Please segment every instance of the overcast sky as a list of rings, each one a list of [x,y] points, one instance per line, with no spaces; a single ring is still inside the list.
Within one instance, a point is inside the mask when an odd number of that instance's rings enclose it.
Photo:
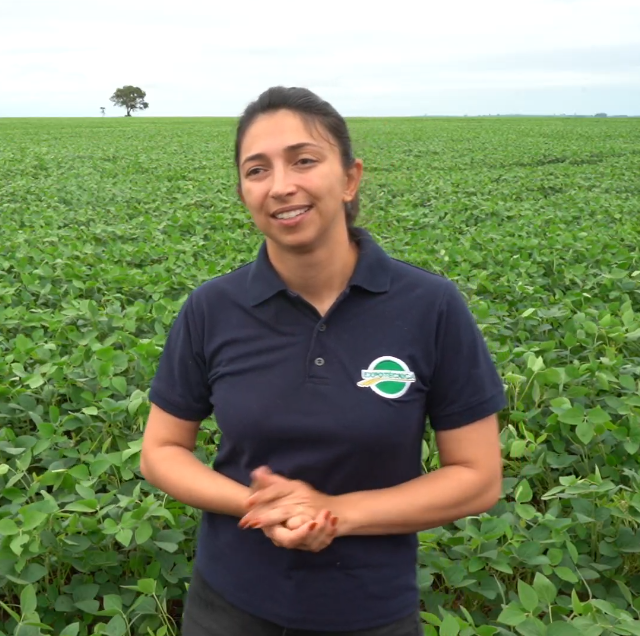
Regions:
[[[142,116],[235,116],[266,87],[277,84],[309,87],[333,103],[343,115],[469,115],[507,113],[559,114],[640,114],[640,0],[318,0],[312,1],[266,0],[130,0],[0,0],[0,116],[96,116],[104,105],[108,116],[123,116],[108,100],[116,88],[129,83],[146,89],[150,108]]]

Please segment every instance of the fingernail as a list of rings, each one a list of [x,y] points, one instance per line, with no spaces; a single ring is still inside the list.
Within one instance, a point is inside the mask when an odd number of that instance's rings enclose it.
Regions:
[[[324,516],[325,520],[327,521],[329,520],[331,516],[331,512],[327,510]]]
[[[317,528],[317,523],[315,522],[313,522],[310,526],[310,530],[315,530],[316,526]]]
[[[255,529],[259,527],[261,523],[260,521],[254,521],[254,522],[249,525],[249,526],[251,529]]]
[[[331,525],[334,527],[336,527],[338,522],[338,518],[337,517],[333,517],[331,520]]]

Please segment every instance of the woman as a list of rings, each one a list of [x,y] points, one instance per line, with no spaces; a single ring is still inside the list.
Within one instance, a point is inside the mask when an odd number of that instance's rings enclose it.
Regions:
[[[238,125],[235,157],[240,198],[265,239],[254,262],[203,284],[190,294],[170,331],[150,392],[151,409],[142,447],[141,468],[144,478],[174,498],[204,511],[192,581],[181,628],[184,636],[246,636],[338,633],[365,636],[415,636],[421,633],[416,568],[417,532],[488,510],[500,499],[502,472],[496,413],[505,406],[503,386],[478,328],[455,285],[447,279],[389,257],[364,230],[354,227],[363,163],[353,157],[348,130],[342,117],[327,103],[303,88],[270,88],[246,109]],[[212,470],[193,456],[198,424],[213,413],[223,438]],[[421,444],[427,419],[436,432],[441,468],[424,476],[421,467]]]

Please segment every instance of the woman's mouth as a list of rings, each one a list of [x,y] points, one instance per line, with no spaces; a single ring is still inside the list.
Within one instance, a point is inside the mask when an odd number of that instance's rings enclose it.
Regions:
[[[306,206],[301,206],[294,208],[290,208],[284,211],[277,213],[273,215],[275,219],[284,224],[288,225],[292,225],[305,215],[311,210],[313,206],[310,205]]]

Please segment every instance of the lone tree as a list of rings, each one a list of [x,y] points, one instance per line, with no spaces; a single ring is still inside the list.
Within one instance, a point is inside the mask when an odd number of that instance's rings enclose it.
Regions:
[[[126,116],[129,117],[133,111],[147,109],[150,105],[145,101],[146,93],[141,88],[128,85],[117,89],[111,97],[110,100],[117,106],[126,108]]]

